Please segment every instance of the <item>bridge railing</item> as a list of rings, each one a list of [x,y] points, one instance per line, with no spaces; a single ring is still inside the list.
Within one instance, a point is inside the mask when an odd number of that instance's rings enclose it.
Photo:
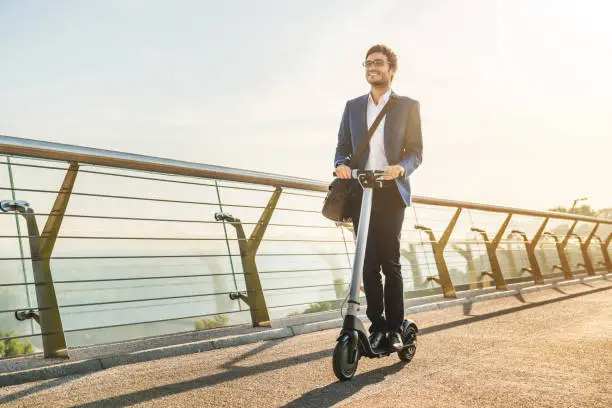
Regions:
[[[293,315],[340,309],[348,291],[355,239],[350,225],[335,225],[319,213],[328,184],[320,181],[4,136],[0,136],[0,287],[0,343],[28,342],[48,357],[67,356],[68,348],[234,325],[269,326],[271,321]],[[612,220],[415,196],[406,212],[401,244],[404,290],[407,298],[438,294],[451,298],[463,290],[490,286],[502,290],[511,282],[529,281],[539,284],[546,279],[612,271],[609,249],[612,232]]]

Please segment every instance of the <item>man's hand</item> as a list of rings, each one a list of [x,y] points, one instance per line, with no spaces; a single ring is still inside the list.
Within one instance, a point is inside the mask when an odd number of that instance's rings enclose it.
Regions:
[[[351,168],[348,166],[342,164],[335,168],[335,172],[337,177],[343,179],[348,179],[352,178],[351,172]]]
[[[402,165],[393,165],[391,166],[387,166],[384,168],[384,172],[388,174],[383,177],[383,180],[390,180],[403,176],[403,175],[405,171]]]

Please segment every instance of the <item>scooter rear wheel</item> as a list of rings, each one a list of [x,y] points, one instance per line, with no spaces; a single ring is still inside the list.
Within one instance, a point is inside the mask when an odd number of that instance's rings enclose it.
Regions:
[[[408,326],[403,334],[402,339],[406,346],[401,350],[397,352],[399,359],[407,363],[410,362],[413,358],[416,352],[417,334],[415,328],[412,326]]]
[[[352,379],[357,369],[358,363],[360,356],[358,347],[357,349],[354,363],[349,362],[351,347],[348,341],[338,341],[333,353],[333,369],[334,373],[339,380],[344,381]]]

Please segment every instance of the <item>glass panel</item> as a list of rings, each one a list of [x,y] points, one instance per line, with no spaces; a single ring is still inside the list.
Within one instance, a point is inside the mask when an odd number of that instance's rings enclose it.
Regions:
[[[26,223],[21,224],[20,216],[12,212],[8,213],[0,212],[0,338],[19,336],[27,336],[39,331],[38,325],[31,320],[20,322],[15,317],[14,310],[29,309],[36,306],[36,300],[33,285],[25,284],[34,280],[27,268],[31,261],[22,259],[22,249],[19,241],[28,243],[26,238],[20,240],[18,226],[20,227],[22,235],[27,235]],[[6,340],[0,358],[41,351],[41,342],[38,336]],[[13,195],[11,191],[11,179],[9,171],[9,161],[3,155],[0,159],[0,200],[13,200]],[[24,246],[24,256],[29,257],[29,246]],[[15,167],[11,166],[12,175],[15,176]],[[16,192],[15,198],[20,199]]]

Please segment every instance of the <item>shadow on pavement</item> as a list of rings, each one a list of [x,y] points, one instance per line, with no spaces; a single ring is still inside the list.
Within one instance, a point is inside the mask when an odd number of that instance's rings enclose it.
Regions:
[[[62,385],[72,381],[84,375],[72,375],[69,376],[58,378],[48,381],[44,383],[33,386],[2,397],[0,397],[0,407],[2,405],[30,395],[38,392],[54,388]]]
[[[521,294],[520,292],[516,294],[515,297],[518,300],[522,303],[526,303],[525,297],[524,299],[522,292]]]
[[[108,398],[106,399],[80,405],[77,407],[124,407],[147,401],[151,401],[155,399],[196,389],[213,386],[224,382],[263,373],[262,372],[275,370],[324,358],[331,357],[333,350],[329,349],[270,362],[264,363],[259,365],[247,367],[233,367],[229,370],[225,372],[209,376],[163,386]]]
[[[552,289],[562,294],[567,295],[567,292],[566,292],[561,289],[557,287],[553,287]]]
[[[225,363],[220,366],[221,368],[230,369],[234,368],[233,366],[237,363],[264,351],[286,341],[289,338],[284,338],[276,340],[272,340],[264,342],[257,347]]]
[[[612,285],[607,287],[599,288],[584,292],[566,295],[562,297],[537,302],[529,303],[514,307],[480,315],[473,316],[460,320],[424,328],[419,330],[419,334],[422,335],[436,332],[484,320],[504,315],[518,312],[558,302],[592,294],[612,289]]]
[[[385,379],[386,376],[392,375],[400,371],[407,365],[405,362],[400,361],[390,366],[374,370],[355,376],[352,380],[343,382],[338,381],[330,384],[324,387],[318,388],[304,394],[299,398],[282,407],[286,408],[309,407],[329,407],[340,402],[353,395],[366,386],[381,382]]]

